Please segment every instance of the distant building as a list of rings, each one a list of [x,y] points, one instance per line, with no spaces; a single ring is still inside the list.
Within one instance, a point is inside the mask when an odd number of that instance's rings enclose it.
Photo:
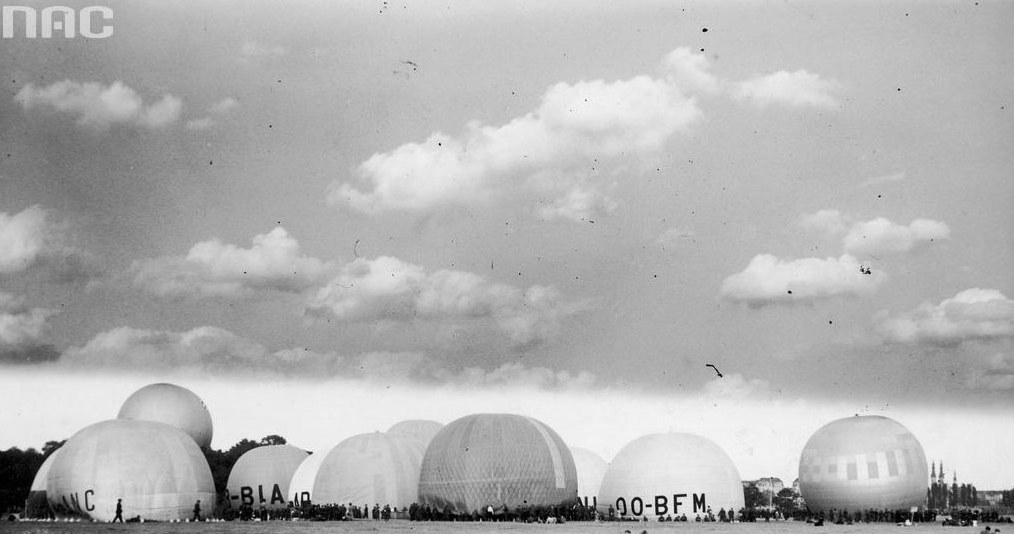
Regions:
[[[977,492],[977,498],[976,505],[983,507],[1000,507],[1004,492],[1000,490],[984,490]]]
[[[755,483],[756,487],[763,493],[777,495],[780,491],[784,489],[784,485],[781,479],[774,477],[759,478]]]

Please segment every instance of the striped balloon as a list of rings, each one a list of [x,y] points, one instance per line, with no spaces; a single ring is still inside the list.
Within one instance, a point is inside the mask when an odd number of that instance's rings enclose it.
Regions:
[[[799,467],[799,482],[803,499],[812,511],[835,509],[854,511],[872,509],[906,509],[924,504],[929,473],[924,452],[916,437],[898,422],[884,416],[855,416],[834,421],[819,429],[806,444],[801,455]]]

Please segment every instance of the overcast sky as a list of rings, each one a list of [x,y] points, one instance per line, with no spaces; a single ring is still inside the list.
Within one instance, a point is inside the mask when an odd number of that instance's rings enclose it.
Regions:
[[[983,490],[1014,487],[1014,426],[1014,150],[1013,4],[990,1],[856,3],[830,2],[555,2],[391,2],[104,2],[115,12],[112,38],[4,39],[0,58],[0,446],[37,446],[114,415],[127,395],[151,381],[171,381],[191,388],[210,405],[217,448],[275,432],[314,451],[406,418],[450,420],[478,411],[517,412],[544,420],[568,442],[611,458],[626,443],[650,431],[691,431],[710,437],[730,453],[745,480],[769,475],[794,480],[801,446],[820,425],[855,413],[892,416],[915,433],[929,456]]]

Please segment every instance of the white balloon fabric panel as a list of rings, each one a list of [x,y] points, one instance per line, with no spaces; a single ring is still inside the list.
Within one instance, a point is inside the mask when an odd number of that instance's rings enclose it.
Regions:
[[[609,465],[599,456],[590,450],[577,447],[570,448],[575,464],[577,475],[578,498],[587,506],[595,506],[602,482]]]
[[[214,485],[210,469],[201,451],[190,437],[177,428],[163,423],[117,419],[98,423],[82,429],[65,443],[47,475],[47,495],[51,506],[58,515],[73,514],[100,521],[111,521],[115,516],[117,499],[122,499],[123,518],[139,516],[147,520],[166,521],[187,519],[192,516],[193,505],[199,500],[210,511],[215,501]]]
[[[418,439],[387,433],[371,433],[353,436],[336,445],[327,455],[318,470],[312,493],[314,502],[323,504],[388,505],[397,508],[407,507],[418,500],[419,474],[425,447]]]
[[[861,510],[874,509],[906,509],[924,504],[928,477],[928,467],[923,449],[914,435],[898,422],[884,416],[856,416],[833,421],[818,430],[805,445],[800,458],[799,470],[800,490],[807,505],[812,511],[835,509]]]
[[[605,514],[611,505],[617,515],[637,518],[687,514],[688,519],[705,514],[710,507],[716,515],[721,509],[738,510],[744,506],[744,494],[739,473],[731,459],[718,445],[703,437],[684,433],[668,433],[643,436],[626,445],[611,462],[602,483],[598,499],[598,509]]]
[[[190,390],[173,384],[159,383],[145,386],[128,397],[121,407],[117,418],[124,419],[162,422],[179,428],[192,437],[200,447],[210,447],[213,435],[213,426],[211,416],[204,402]]]
[[[420,440],[427,446],[431,442],[433,438],[445,425],[436,421],[428,420],[406,420],[397,423],[388,429],[387,433],[394,435],[402,435]]]
[[[305,502],[312,502],[313,485],[317,475],[320,466],[326,456],[326,452],[318,452],[311,455],[301,462],[299,466],[294,473],[289,485],[288,490],[289,498],[295,505],[300,506]]]
[[[252,449],[241,456],[233,467],[228,480],[227,489],[231,506],[236,509],[244,505],[250,506],[257,511],[262,506],[271,511],[278,511],[286,509],[288,505],[287,495],[290,482],[299,466],[310,454],[305,451],[287,444],[263,446]]]

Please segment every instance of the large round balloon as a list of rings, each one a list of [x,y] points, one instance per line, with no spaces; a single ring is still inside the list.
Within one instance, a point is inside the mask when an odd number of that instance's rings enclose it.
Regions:
[[[50,505],[58,515],[73,514],[100,521],[111,521],[115,516],[117,501],[121,499],[123,518],[140,517],[147,520],[167,521],[191,518],[194,504],[200,499],[204,510],[211,510],[215,501],[215,491],[211,471],[201,451],[190,437],[177,428],[163,423],[117,419],[98,423],[82,429],[64,444],[49,471],[47,478],[47,495]]]
[[[297,506],[312,502],[313,485],[317,475],[320,466],[327,454],[322,452],[318,452],[310,455],[301,462],[293,475],[288,487],[289,499]]]
[[[508,414],[477,414],[461,418],[447,425],[433,439],[426,451],[421,470],[419,489],[420,503],[444,510],[449,508],[456,513],[470,513],[492,507],[496,510],[511,509],[524,506],[548,506],[574,503],[577,499],[577,477],[573,459],[567,445],[551,428],[533,418]]]
[[[820,428],[807,442],[800,457],[799,472],[800,491],[807,506],[813,511],[835,509],[846,510],[887,509],[905,509],[923,504],[926,496],[926,486],[929,474],[923,449],[914,435],[898,422],[884,416],[856,416],[836,420]]]
[[[578,496],[585,506],[596,506],[598,496],[603,478],[608,468],[608,464],[599,456],[590,450],[571,446],[571,451],[575,464],[577,475]]]
[[[357,435],[344,440],[328,452],[317,473],[312,494],[315,503],[347,503],[372,505],[376,504],[402,508],[417,502],[420,469],[425,448],[419,440],[401,435],[377,432]]]
[[[209,447],[213,436],[213,428],[211,416],[204,402],[190,390],[176,385],[165,383],[158,383],[143,387],[129,396],[123,404],[118,415],[118,419],[153,421],[165,423],[179,428],[192,437],[200,447]]]
[[[227,487],[230,503],[234,509],[245,505],[251,506],[256,511],[262,507],[274,511],[286,509],[288,505],[287,497],[289,485],[297,468],[308,456],[308,452],[289,445],[269,445],[252,449],[243,454],[234,465],[228,478]]]
[[[420,440],[427,446],[433,438],[444,426],[442,423],[430,420],[407,420],[396,423],[386,431],[390,434],[402,435]]]
[[[57,449],[43,462],[36,474],[30,489],[25,508],[25,516],[32,519],[46,518],[50,517],[50,509],[47,498],[48,474],[61,449]]]
[[[598,499],[598,509],[606,513],[611,506],[617,515],[638,518],[686,514],[690,518],[707,513],[709,508],[717,515],[720,510],[738,510],[744,506],[744,496],[742,484],[737,468],[727,454],[715,443],[700,436],[684,433],[667,433],[643,436],[626,445],[612,461],[603,479]]]

